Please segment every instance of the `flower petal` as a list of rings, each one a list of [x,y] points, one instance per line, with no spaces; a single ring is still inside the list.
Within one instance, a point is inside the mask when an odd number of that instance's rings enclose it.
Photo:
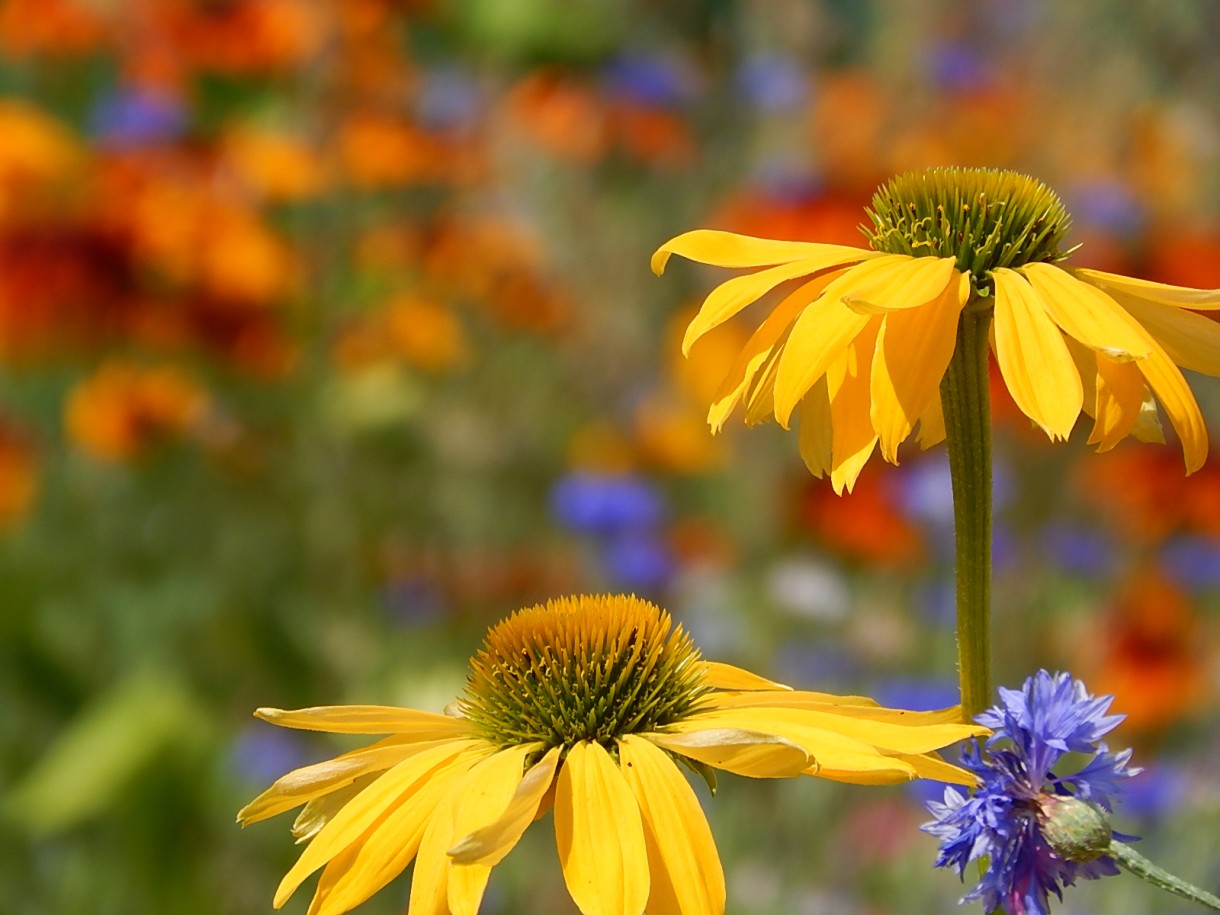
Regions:
[[[874,449],[878,439],[870,418],[870,388],[871,364],[882,319],[876,316],[848,346],[842,355],[829,366],[826,375],[832,427],[832,453],[831,482],[836,493],[842,494],[844,487],[849,492]]]
[[[791,688],[746,670],[726,663],[706,660],[700,662],[704,670],[704,681],[706,685],[722,690],[746,690],[787,691]]]
[[[554,812],[556,840],[565,884],[582,915],[641,915],[649,897],[650,884],[647,851],[639,808],[632,791],[607,751],[599,743],[586,741],[576,744],[570,749],[558,775]]]
[[[950,280],[937,297],[922,307],[891,312],[883,320],[876,343],[870,378],[871,423],[878,436],[883,458],[897,464],[897,448],[908,436],[933,399],[939,397],[939,386],[955,350],[957,326],[970,289],[967,276],[950,270]]]
[[[396,736],[374,744],[313,765],[294,770],[281,777],[271,786],[239,811],[237,818],[243,825],[267,819],[343,787],[366,775],[386,770],[414,754],[451,742],[451,739],[405,743]]]
[[[1182,446],[1187,474],[1195,472],[1205,463],[1208,452],[1207,428],[1194,396],[1181,372],[1160,346],[1150,339],[1154,350],[1146,359],[1140,360],[1137,364],[1177,433]]]
[[[762,367],[768,362],[777,346],[781,346],[792,323],[799,314],[840,273],[832,271],[805,284],[783,299],[759,326],[743,348],[715,394],[707,420],[714,432],[718,432]]]
[[[420,847],[421,840],[439,805],[470,768],[487,751],[482,748],[462,752],[420,781],[355,841],[329,861],[321,876],[309,910],[310,915],[338,915],[358,906],[393,880],[408,866]]]
[[[453,821],[453,836],[464,836],[487,824],[490,817],[495,816],[509,805],[522,781],[526,758],[539,748],[536,743],[502,749],[475,765],[469,772],[454,808]],[[447,891],[447,900],[451,915],[477,915],[494,862],[459,864],[450,857]]]
[[[1198,310],[1220,309],[1220,289],[1200,289],[1163,284],[1087,268],[1078,268],[1070,271],[1083,281],[1104,288],[1111,293],[1122,293],[1149,301]]]
[[[975,775],[960,767],[946,762],[934,753],[915,755],[895,754],[896,758],[911,765],[918,777],[953,784],[957,784],[972,787],[978,783],[978,779]]]
[[[841,296],[857,284],[866,281],[880,269],[894,266],[893,260],[877,259],[855,266],[827,286],[821,296],[804,309],[794,323],[780,359],[775,390],[775,413],[777,421],[786,428],[792,412],[810,388],[844,352],[853,339],[875,319],[855,312],[840,301]]]
[[[1046,263],[1029,263],[1015,271],[1024,276],[1037,292],[1050,317],[1063,331],[1093,349],[1101,351],[1116,359],[1145,359],[1150,351],[1149,341],[1134,321],[1112,298],[1097,288],[1079,280],[1061,268]]]
[[[1140,441],[1164,444],[1164,435],[1153,397],[1136,363],[1115,361],[1070,338],[1065,338],[1080,375],[1084,391],[1083,410],[1095,420],[1087,443],[1099,446],[1100,451],[1109,450],[1128,434]],[[1137,389],[1138,399],[1132,400],[1131,389]],[[1104,359],[1105,380],[1100,376]]]
[[[1112,292],[1115,299],[1158,342],[1173,361],[1183,368],[1214,376],[1220,376],[1220,322],[1211,318],[1174,308],[1144,302],[1132,297]]]
[[[468,722],[464,719],[398,707],[352,705],[286,710],[263,708],[256,710],[255,716],[281,727],[346,734],[393,734],[417,740],[430,740],[468,736],[472,733]]]
[[[648,915],[723,915],[726,899],[724,876],[711,831],[694,792],[671,758],[648,740],[629,734],[618,741],[621,772],[636,798],[641,813],[649,861],[651,890],[647,905]]]
[[[1018,407],[1054,440],[1068,438],[1082,407],[1083,391],[1081,379],[1060,329],[1051,319],[1039,293],[1019,272],[1001,267],[992,272],[996,292],[994,310],[994,335],[997,361],[1003,378]]]
[[[955,270],[955,258],[912,257],[895,255],[899,260],[889,262],[885,270],[879,270],[869,282],[855,286],[842,297],[846,305],[863,314],[873,315],[920,307],[938,299],[950,285],[959,290],[963,281],[968,294],[968,276]]]
[[[512,798],[497,820],[469,833],[448,850],[448,855],[458,864],[483,864],[494,867],[515,846],[524,832],[537,816],[540,805],[552,786],[561,751],[559,747],[555,747],[529,769],[520,782]]]
[[[810,760],[805,750],[784,738],[760,732],[719,726],[701,721],[701,715],[674,726],[672,733],[653,732],[646,736],[657,745],[678,754],[736,774],[757,778],[775,778],[794,777],[805,769]]]
[[[945,423],[941,401],[939,395],[931,400],[927,408],[920,418],[917,436],[917,443],[922,450],[926,450],[942,442],[946,436]]]
[[[729,319],[783,282],[816,273],[821,270],[838,265],[838,260],[827,263],[814,259],[782,264],[753,273],[735,277],[720,284],[711,291],[686,329],[681,348],[684,355],[689,356],[691,348],[700,337]]]
[[[824,376],[816,381],[801,401],[798,422],[798,444],[799,452],[807,468],[818,480],[832,471],[833,426],[826,380]]]
[[[838,264],[876,257],[879,253],[866,249],[820,243],[766,239],[717,230],[700,229],[682,233],[659,247],[650,260],[654,274],[661,275],[671,255],[676,254],[697,262],[723,267],[736,268],[760,267],[816,258],[827,259],[838,258]]]
[[[274,906],[278,909],[309,875],[345,850],[379,819],[397,807],[433,775],[444,770],[446,765],[465,750],[480,749],[485,745],[480,741],[452,741],[411,757],[388,770],[348,802],[312,840],[281,882],[275,895]]]

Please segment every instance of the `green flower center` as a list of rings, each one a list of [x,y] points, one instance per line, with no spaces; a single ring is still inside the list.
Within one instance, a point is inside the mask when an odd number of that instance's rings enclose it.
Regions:
[[[615,739],[623,735],[656,730],[698,711],[707,692],[699,653],[682,627],[673,625],[670,615],[649,602],[626,596],[581,596],[555,600],[514,613],[489,631],[482,649],[473,658],[460,708],[479,734],[500,747],[538,742],[546,748],[593,740],[613,749]]]
[[[957,270],[970,273],[972,285],[980,295],[989,295],[992,287],[988,272],[1000,267],[1016,268],[1031,262],[1056,262],[1072,252],[1060,250],[1071,221],[1059,197],[1043,183],[1019,173],[995,169],[948,167],[908,173],[890,180],[876,191],[867,212],[873,227],[861,226],[873,250],[894,254],[955,258]]]

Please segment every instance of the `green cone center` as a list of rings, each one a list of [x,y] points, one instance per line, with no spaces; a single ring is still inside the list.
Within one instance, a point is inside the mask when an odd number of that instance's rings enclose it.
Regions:
[[[616,737],[664,728],[698,710],[707,691],[699,653],[681,626],[674,626],[669,614],[648,602],[627,596],[583,596],[555,600],[517,612],[491,629],[481,650],[472,658],[466,688],[458,706],[482,737],[501,747],[539,742],[546,748],[593,740],[613,749]]]
[[[1070,252],[1061,249],[1071,221],[1058,195],[1038,180],[1015,172],[995,169],[949,167],[909,173],[893,178],[876,191],[866,212],[873,225],[861,227],[873,249],[892,254],[955,258],[957,270],[969,273],[975,290],[986,296],[992,287],[988,272],[1000,267],[1016,268],[1028,263],[1062,261]]]

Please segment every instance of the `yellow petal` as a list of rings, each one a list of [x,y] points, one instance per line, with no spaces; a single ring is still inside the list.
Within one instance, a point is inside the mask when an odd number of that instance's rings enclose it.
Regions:
[[[452,844],[455,834],[454,817],[466,783],[466,779],[457,779],[438,802],[424,830],[413,870],[408,906],[408,915],[451,915],[448,903],[448,887],[451,861],[445,850]]]
[[[931,400],[927,408],[920,418],[917,436],[917,443],[922,450],[926,450],[942,442],[946,436],[945,423],[941,401],[939,395]]]
[[[1149,341],[1131,317],[1109,296],[1097,288],[1079,280],[1061,268],[1043,263],[1030,263],[1016,270],[1030,282],[1053,321],[1066,333],[1093,349],[1101,351],[1118,360],[1146,358],[1150,351]]]
[[[569,751],[558,775],[554,814],[556,839],[565,884],[582,915],[642,915],[649,896],[650,886],[647,851],[639,808],[632,791],[607,751],[597,743],[588,741],[575,744]]]
[[[842,494],[845,487],[849,493],[878,441],[870,417],[870,391],[871,363],[882,319],[876,316],[848,346],[842,356],[829,366],[826,374],[832,426],[832,458],[831,481],[836,493]]]
[[[759,371],[771,358],[777,347],[781,345],[792,323],[806,305],[818,296],[828,283],[840,273],[832,271],[805,284],[783,299],[760,325],[748,341],[730,369],[714,397],[707,421],[714,431],[719,431]]]
[[[329,760],[295,770],[283,776],[265,791],[239,811],[236,818],[244,825],[274,816],[343,787],[368,774],[386,770],[412,755],[437,746],[450,743],[450,739],[407,743],[397,738],[389,738],[374,745],[350,752]]]
[[[398,707],[352,705],[288,710],[265,708],[256,709],[255,716],[278,726],[299,729],[349,734],[394,734],[406,736],[416,740],[427,740],[471,736],[470,724],[464,719]]]
[[[1084,392],[1083,410],[1094,419],[1094,425],[1088,440],[1089,444],[1098,445],[1101,451],[1109,450],[1128,434],[1140,441],[1164,444],[1164,437],[1154,399],[1135,362],[1117,362],[1088,348],[1069,337],[1065,338],[1080,375]],[[1131,413],[1129,389],[1133,386],[1138,387],[1139,399],[1135,402],[1134,417]],[[1108,380],[1102,381],[1099,368],[1103,359]]]
[[[497,820],[473,831],[458,841],[448,852],[453,861],[460,864],[480,864],[494,866],[515,846],[526,829],[537,817],[541,805],[552,786],[561,751],[559,747],[553,748],[526,773],[504,811]]]
[[[911,765],[918,777],[948,783],[972,787],[978,783],[978,778],[966,770],[946,762],[935,754],[930,753],[919,755],[897,755],[897,758]]]
[[[892,312],[884,317],[875,347],[870,379],[871,423],[878,436],[883,458],[897,464],[897,448],[908,436],[933,399],[938,399],[940,384],[955,349],[957,327],[961,311],[969,296],[969,282],[966,276],[950,269],[950,280],[937,297],[922,307]]]
[[[887,263],[885,269],[878,270],[868,282],[857,285],[843,295],[844,302],[859,313],[871,315],[920,307],[938,299],[952,283],[956,289],[964,282],[968,283],[967,275],[956,272],[954,258],[942,258],[893,256],[898,259]]]
[[[1154,349],[1149,356],[1137,364],[1175,430],[1182,445],[1187,474],[1193,473],[1204,465],[1208,452],[1207,428],[1197,403],[1184,377],[1158,344],[1148,338]]]
[[[310,915],[338,915],[358,906],[392,881],[408,866],[420,847],[421,840],[441,801],[460,783],[470,766],[486,753],[485,749],[464,751],[431,773],[427,779],[419,782],[355,841],[328,863],[322,874],[309,911]]]
[[[723,915],[726,901],[724,876],[711,831],[694,792],[671,758],[648,740],[633,734],[618,740],[620,768],[637,801],[642,818],[649,863],[651,890],[647,905],[648,915]]]
[[[1199,289],[1163,284],[1086,268],[1079,268],[1070,271],[1082,281],[1101,287],[1112,293],[1122,293],[1150,301],[1199,310],[1220,309],[1220,289]]]
[[[1151,334],[1175,363],[1184,368],[1213,376],[1220,375],[1220,322],[1207,317],[1178,309],[1155,304],[1149,304],[1129,296],[1112,293],[1120,305]]]
[[[704,671],[704,683],[716,689],[725,690],[745,690],[788,691],[790,687],[765,678],[752,672],[726,663],[713,661],[700,661]]]
[[[996,292],[993,324],[996,355],[1000,371],[1017,406],[1054,440],[1068,438],[1082,407],[1083,391],[1081,380],[1060,328],[1050,318],[1040,295],[1022,275],[1014,270],[1000,268],[992,272]]]
[[[892,260],[878,259],[855,266],[827,286],[820,297],[804,309],[794,323],[781,355],[775,387],[775,413],[777,421],[786,428],[792,412],[810,388],[844,352],[853,339],[865,328],[878,319],[859,314],[842,303],[840,298],[857,283],[867,281],[878,269],[894,265]]]
[[[377,772],[364,775],[349,784],[312,799],[306,803],[299,812],[290,829],[291,833],[298,845],[310,840],[354,797],[374,780],[381,772]]]
[[[731,268],[745,268],[767,266],[814,258],[837,259],[837,264],[877,257],[877,252],[859,248],[818,243],[767,239],[716,230],[700,229],[686,232],[666,242],[651,257],[651,268],[656,275],[662,274],[670,256],[674,254],[702,263]]]
[[[714,708],[772,707],[777,708],[800,708],[851,716],[863,719],[910,726],[922,726],[932,724],[949,724],[962,725],[961,706],[929,711],[914,711],[881,707],[871,698],[856,696],[841,696],[810,691],[790,690],[745,692],[715,695]],[[986,729],[975,725],[965,725],[976,730],[975,736],[987,734]]]
[[[713,289],[704,301],[699,311],[686,329],[682,344],[682,354],[689,356],[691,348],[697,340],[709,331],[720,325],[783,282],[812,274],[839,263],[823,263],[817,260],[804,260],[783,264],[728,280]]]
[[[500,815],[509,804],[522,780],[526,758],[538,749],[537,743],[502,749],[475,765],[469,772],[454,808],[453,836],[466,836]],[[462,864],[451,860],[447,891],[447,902],[452,915],[477,915],[486,887],[493,863]]]
[[[826,380],[824,376],[816,381],[801,401],[798,422],[798,444],[799,452],[808,470],[818,479],[832,471],[833,426]]]
[[[790,741],[774,735],[739,729],[722,727],[702,721],[703,716],[695,716],[673,727],[673,731],[668,733],[656,732],[646,735],[657,745],[678,754],[736,774],[757,778],[776,778],[793,777],[803,771],[809,763],[809,757],[805,750]]]
[[[898,758],[864,753],[855,754],[839,752],[835,754],[834,762],[819,766],[806,774],[832,781],[849,784],[878,786],[906,783],[917,777],[913,766]]]
[[[464,751],[483,746],[479,741],[453,741],[445,745],[438,746],[411,757],[388,770],[348,802],[313,839],[280,883],[274,899],[274,906],[279,909],[305,878],[345,850],[379,819],[398,807],[435,773]]]

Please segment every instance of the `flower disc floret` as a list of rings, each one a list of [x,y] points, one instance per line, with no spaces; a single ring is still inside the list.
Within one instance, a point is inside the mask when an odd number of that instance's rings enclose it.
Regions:
[[[889,254],[955,258],[956,269],[970,275],[973,288],[983,296],[995,291],[988,274],[997,267],[1016,268],[1032,262],[1053,263],[1064,259],[1068,253],[1060,250],[1072,222],[1059,196],[1045,184],[1029,176],[999,169],[948,167],[907,173],[890,180],[876,191],[866,212],[873,226],[862,228],[873,250]]]
[[[568,748],[586,739],[612,748],[616,739],[628,734],[652,731],[685,718],[698,709],[707,689],[698,651],[682,627],[674,627],[670,615],[649,602],[633,597],[580,596],[556,600],[515,613],[490,630],[482,648],[472,660],[464,696],[458,706],[477,732],[491,743],[503,746],[531,743]]]

